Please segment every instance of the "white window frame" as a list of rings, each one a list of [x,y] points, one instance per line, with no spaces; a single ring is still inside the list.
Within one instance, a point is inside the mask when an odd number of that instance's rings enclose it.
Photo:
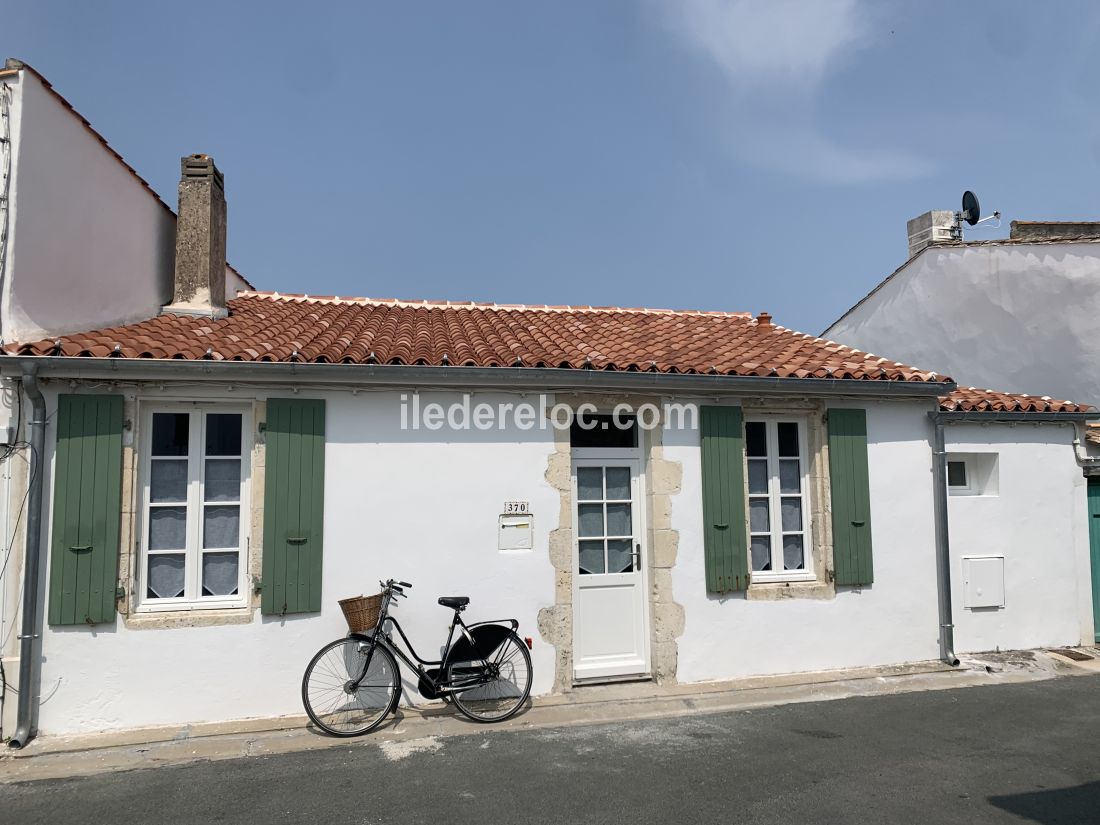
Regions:
[[[960,455],[953,456],[948,453],[946,457],[947,481],[949,494],[954,495],[976,495],[978,491],[976,483],[976,479],[975,468],[972,461],[965,457]],[[950,480],[949,465],[953,463],[959,463],[963,465],[966,478],[966,484],[962,485],[951,485]]]
[[[806,416],[754,414],[746,416],[744,463],[747,548],[750,583],[787,582],[800,582],[817,581],[814,566],[813,528],[810,495],[810,463],[808,430],[809,420]],[[753,423],[765,424],[768,469],[769,531],[773,563],[776,558],[783,559],[783,538],[781,501],[783,497],[791,498],[793,494],[781,494],[780,489],[778,442],[778,425],[786,423],[797,425],[800,469],[800,499],[802,511],[802,529],[804,569],[757,571],[752,569],[751,543],[753,535],[765,535],[765,533],[752,531],[749,506],[749,479],[747,425]]]
[[[141,404],[140,425],[136,440],[139,458],[138,479],[138,509],[135,526],[137,541],[137,565],[135,611],[145,613],[241,608],[248,608],[251,510],[252,409],[250,405],[194,402],[190,403],[167,403]],[[148,598],[149,518],[153,415],[158,413],[185,413],[189,415],[186,545],[185,551],[185,595],[177,598]],[[204,504],[203,485],[206,456],[206,414],[238,414],[242,417],[240,521],[238,581],[237,594],[232,596],[202,596],[202,529]]]

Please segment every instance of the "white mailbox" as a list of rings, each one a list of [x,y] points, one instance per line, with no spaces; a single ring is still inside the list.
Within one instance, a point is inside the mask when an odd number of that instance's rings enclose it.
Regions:
[[[528,513],[520,515],[504,514],[499,515],[498,538],[498,549],[503,552],[513,552],[530,551],[533,547],[533,515]]]

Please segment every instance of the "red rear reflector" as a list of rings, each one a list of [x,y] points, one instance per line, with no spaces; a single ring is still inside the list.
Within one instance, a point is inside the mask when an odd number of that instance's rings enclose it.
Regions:
[[[524,640],[529,650],[533,649],[533,642],[532,637],[525,637]]]

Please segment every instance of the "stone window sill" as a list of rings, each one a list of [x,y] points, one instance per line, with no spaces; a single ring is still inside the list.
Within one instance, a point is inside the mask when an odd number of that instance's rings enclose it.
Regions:
[[[790,599],[805,599],[828,600],[835,598],[835,588],[832,582],[825,582],[817,580],[809,581],[794,581],[750,582],[746,595],[747,600],[776,601]]]
[[[253,621],[253,609],[249,607],[201,610],[191,610],[130,613],[124,620],[126,627],[132,629],[167,629],[249,624]]]

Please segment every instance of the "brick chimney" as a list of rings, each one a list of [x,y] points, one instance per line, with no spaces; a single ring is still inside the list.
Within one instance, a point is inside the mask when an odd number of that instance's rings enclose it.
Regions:
[[[164,313],[218,317],[224,317],[228,314],[225,294],[227,209],[224,193],[224,181],[212,158],[203,153],[182,157],[177,224],[173,303],[163,308]]]

